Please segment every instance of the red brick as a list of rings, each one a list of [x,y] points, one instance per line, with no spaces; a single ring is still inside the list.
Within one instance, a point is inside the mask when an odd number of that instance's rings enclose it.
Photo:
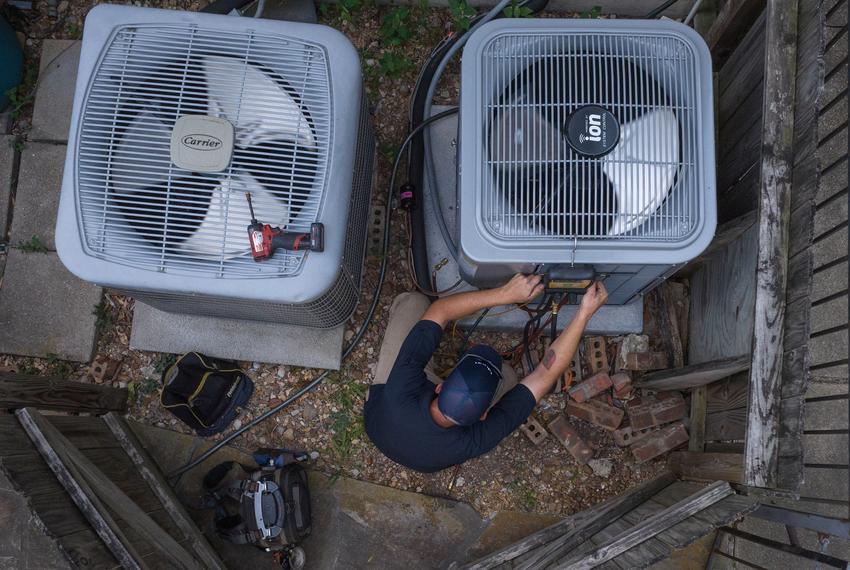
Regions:
[[[656,352],[636,353],[632,352],[626,354],[626,369],[637,371],[647,371],[665,369],[669,367],[667,355],[661,352]]]
[[[632,379],[629,373],[625,372],[619,372],[610,377],[612,382],[613,386],[616,391],[620,391],[627,387],[631,387]]]
[[[606,372],[599,372],[579,384],[572,387],[569,391],[569,395],[577,402],[584,402],[603,392],[612,386],[612,380]]]
[[[520,429],[535,445],[539,445],[548,438],[548,434],[542,426],[533,416],[529,416],[525,422],[520,425]]]
[[[598,372],[608,372],[610,369],[607,356],[607,348],[605,338],[600,336],[595,336],[585,338],[585,355],[592,375]]]
[[[688,441],[689,436],[682,422],[677,423],[667,426],[653,433],[638,444],[632,446],[631,449],[633,455],[638,463],[644,462],[656,457],[677,447]]]
[[[660,392],[654,396],[645,396],[634,400],[628,405],[627,410],[633,429],[639,430],[679,420],[685,415],[686,407],[684,399],[679,392]]]
[[[635,444],[641,441],[654,432],[659,430],[661,428],[655,427],[648,428],[641,430],[636,430],[631,426],[625,426],[614,431],[612,435],[616,444],[621,447],[627,447]]]
[[[585,464],[593,457],[593,449],[582,439],[563,414],[559,414],[548,426],[553,435],[562,443],[579,464]]]
[[[566,413],[582,420],[586,421],[610,431],[616,430],[621,424],[624,414],[623,410],[606,404],[597,400],[590,400],[583,403],[573,402],[568,400],[566,406]]]

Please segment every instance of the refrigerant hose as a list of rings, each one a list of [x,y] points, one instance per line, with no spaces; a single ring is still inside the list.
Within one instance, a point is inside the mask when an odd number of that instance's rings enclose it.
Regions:
[[[386,193],[386,206],[384,217],[384,224],[381,263],[379,272],[378,283],[364,321],[350,343],[345,349],[342,356],[343,362],[348,358],[362,339],[368,327],[372,320],[379,301],[386,275],[389,258],[388,254],[390,239],[391,215],[392,211],[391,204],[399,164],[406,148],[415,137],[431,124],[457,113],[459,109],[455,107],[429,117],[410,132],[397,152]],[[309,383],[284,401],[268,410],[253,420],[228,435],[196,458],[169,474],[167,478],[174,478],[198,466],[220,449],[248,430],[275,415],[309,392],[315,389],[321,382],[325,380],[331,371],[325,370]]]

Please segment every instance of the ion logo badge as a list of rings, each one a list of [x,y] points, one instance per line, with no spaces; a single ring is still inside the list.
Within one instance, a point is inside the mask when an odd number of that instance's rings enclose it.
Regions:
[[[603,107],[592,105],[587,105],[576,110],[568,117],[564,132],[568,143],[578,154],[589,157],[601,157],[612,151],[619,140],[620,134],[620,126],[613,114]]]
[[[203,134],[190,134],[182,137],[182,144],[187,147],[195,150],[208,151],[212,151],[221,148],[223,142],[215,136]]]

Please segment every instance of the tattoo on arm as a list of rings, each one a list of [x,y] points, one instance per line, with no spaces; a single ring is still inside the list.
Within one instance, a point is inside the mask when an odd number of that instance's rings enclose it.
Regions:
[[[556,359],[556,355],[554,351],[550,349],[547,353],[543,360],[542,364],[547,370],[551,369],[554,364]]]

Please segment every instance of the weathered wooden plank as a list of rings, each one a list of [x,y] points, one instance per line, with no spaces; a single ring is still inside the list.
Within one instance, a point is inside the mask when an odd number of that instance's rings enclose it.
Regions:
[[[124,419],[112,412],[104,416],[103,421],[135,466],[137,471],[145,480],[173,522],[187,539],[191,548],[206,568],[215,569],[224,569],[224,564],[198,529],[185,510],[150,456]]]
[[[809,298],[812,285],[813,265],[813,259],[810,251],[801,251],[801,252],[789,258],[786,288],[786,304],[801,298]]]
[[[79,449],[92,449],[103,448],[120,450],[119,444],[108,430],[101,419],[97,417],[49,415],[44,417]]]
[[[720,254],[724,249],[737,240],[748,230],[754,225],[757,215],[756,210],[752,210],[718,226],[715,235],[711,243],[701,255],[689,263],[676,274],[678,276],[687,276],[691,275],[699,268],[703,266],[707,263],[716,255]]]
[[[792,204],[789,225],[789,259],[810,247],[814,236],[813,232],[814,222],[814,206],[813,197],[815,190],[815,185],[811,181],[801,187],[795,182],[795,188],[794,192],[799,194],[797,200],[791,199],[799,203]],[[803,200],[801,196],[805,192],[811,197],[807,200]],[[816,174],[812,172],[807,175],[814,178],[809,179],[816,180]]]
[[[847,330],[840,330],[829,333],[817,335],[812,337],[809,342],[809,347],[811,358],[811,366],[820,365],[830,363],[835,363],[847,360],[848,350],[848,345]]]
[[[688,447],[689,451],[698,452],[704,451],[706,436],[706,424],[707,394],[708,390],[706,386],[699,386],[692,390],[691,395],[689,440]]]
[[[713,384],[708,387],[708,392],[707,411],[709,413],[746,407],[748,394],[748,373],[742,372],[720,382]]]
[[[766,44],[772,47],[766,51],[765,70],[765,107],[759,207],[758,269],[757,273],[753,343],[750,383],[748,434],[745,443],[745,481],[751,486],[770,487],[776,483],[778,459],[778,428],[776,420],[779,410],[785,317],[785,302],[788,255],[788,227],[790,215],[791,178],[793,170],[793,150],[796,62],[797,0],[768,0],[766,22]]]
[[[796,349],[785,352],[783,362],[783,380],[781,392],[781,397],[784,399],[805,394],[807,387],[809,364],[809,351],[807,345]]]
[[[740,484],[743,480],[743,456],[739,454],[719,453],[673,452],[668,457],[667,467],[674,473],[682,477],[694,480],[701,480],[709,481],[722,480]]]
[[[809,327],[809,319],[810,301],[805,298],[799,298],[786,305],[785,324],[785,334],[783,350],[787,351],[797,349],[806,345],[810,334]]]
[[[44,431],[52,429],[37,413],[26,407],[15,412],[21,424],[60,482],[101,539],[124,568],[131,569],[140,569],[145,568],[137,552],[118,527],[115,521],[97,497],[90,485],[80,475],[65,453],[51,442],[54,438],[48,436]]]
[[[722,6],[714,23],[706,34],[705,38],[716,62],[722,61],[728,53],[732,51],[756,20],[764,8],[765,4],[764,0],[728,0]]]
[[[841,225],[846,225],[848,217],[848,199],[847,199],[846,191],[838,193],[828,200],[819,205],[815,213],[813,236],[816,238],[821,238],[827,233],[833,231]]]
[[[722,441],[743,440],[746,434],[747,412],[747,408],[739,408],[735,409],[711,413],[706,416],[705,437],[707,441]]]
[[[848,239],[847,228],[843,227],[838,230],[826,235],[822,238],[815,241],[812,248],[813,256],[813,263],[815,270],[823,266],[834,262],[840,260],[846,259],[848,254]]]
[[[28,406],[36,407],[40,409],[101,414],[111,411],[126,413],[128,390],[69,381],[58,378],[35,376],[4,372],[0,372],[0,409],[15,409]]]
[[[847,291],[848,266],[847,261],[843,262],[816,272],[812,273],[812,290],[811,297],[813,303],[824,299]]]
[[[586,555],[590,553],[607,542],[628,531],[633,524],[625,518],[629,516],[629,512],[623,517],[611,523],[605,528],[602,529],[587,542],[594,546],[583,551]],[[650,564],[655,552],[641,551],[634,547],[608,562],[612,562],[621,568],[630,570],[634,569],[645,568]],[[578,551],[570,554],[578,554]],[[669,548],[666,553],[669,554]]]
[[[732,375],[748,368],[750,364],[750,356],[741,356],[722,360],[689,365],[682,368],[658,371],[646,375],[635,384],[639,387],[655,390],[678,390],[703,386]]]
[[[810,315],[811,329],[811,333],[817,333],[842,326],[847,326],[848,304],[848,300],[847,296],[841,296],[812,306]]]
[[[599,547],[592,554],[573,557],[554,565],[554,568],[569,568],[573,570],[579,570],[590,569],[617,556],[623,552],[656,536],[660,533],[690,516],[734,493],[728,483],[717,481],[694,495],[644,520],[639,524],[633,527],[627,532]]]
[[[743,89],[747,77],[760,81],[764,72],[764,54],[765,14],[763,10],[745,36],[737,46],[732,54],[720,68],[717,74],[716,87],[716,95],[718,100],[724,99],[728,90],[733,90],[732,95],[735,95],[735,89],[739,93]],[[754,65],[752,60],[756,60]],[[734,84],[740,82],[738,86]]]
[[[533,568],[541,568],[562,558],[610,523],[644,502],[650,497],[673,482],[675,478],[670,472],[665,474],[612,500],[593,510],[592,514],[572,530],[547,544],[524,554],[515,560],[513,566],[517,570],[527,570]],[[489,568],[489,565],[478,566],[483,562],[479,561],[469,566],[469,568]]]

